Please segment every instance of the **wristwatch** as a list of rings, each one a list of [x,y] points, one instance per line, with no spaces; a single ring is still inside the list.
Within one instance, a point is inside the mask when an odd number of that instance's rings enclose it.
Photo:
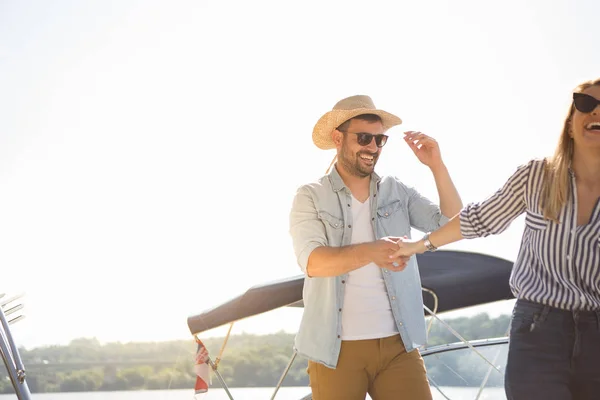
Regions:
[[[428,251],[432,252],[437,250],[437,247],[434,246],[429,239],[430,234],[428,231],[423,238],[424,244],[427,250]]]

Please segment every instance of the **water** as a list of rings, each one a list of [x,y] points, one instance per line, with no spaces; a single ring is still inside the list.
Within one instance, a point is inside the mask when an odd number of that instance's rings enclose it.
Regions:
[[[194,400],[193,390],[182,389],[184,390],[129,391],[99,392],[59,393],[52,393],[32,394],[32,400]],[[235,400],[269,400],[273,392],[273,388],[235,388],[230,391]],[[299,400],[310,392],[309,387],[284,387],[279,390],[275,400]],[[452,400],[475,400],[478,388],[443,388],[446,395]],[[480,400],[505,400],[504,390],[500,388],[491,388],[483,391]],[[214,388],[204,395],[200,400],[229,400],[226,394],[222,389]],[[434,388],[433,393],[434,400],[445,400],[445,398]],[[17,399],[15,394],[9,395],[0,395],[0,400],[13,400]]]
[[[103,392],[54,393],[36,393],[32,394],[32,400],[194,400],[194,393],[192,389],[182,389],[178,390],[125,391]],[[229,389],[235,400],[261,400],[270,399],[273,392],[273,388],[235,388]],[[298,400],[310,393],[309,387],[286,387],[280,389],[275,400]],[[228,397],[223,389],[212,388],[202,397],[199,398],[202,400],[228,400]],[[17,399],[16,395],[0,395],[0,400],[13,400]]]

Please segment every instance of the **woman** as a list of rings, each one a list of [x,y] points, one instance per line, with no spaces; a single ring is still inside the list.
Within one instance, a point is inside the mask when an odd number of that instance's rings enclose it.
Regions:
[[[499,191],[482,202],[468,205],[446,225],[417,241],[399,240],[400,250],[391,257],[406,256],[427,251],[460,240],[499,234],[520,214],[526,213],[525,226],[520,249],[510,280],[510,286],[517,299],[512,318],[508,360],[505,377],[505,390],[509,400],[561,400],[600,399],[600,79],[583,83],[574,90],[573,99],[555,154],[543,160],[533,160],[521,166]]]

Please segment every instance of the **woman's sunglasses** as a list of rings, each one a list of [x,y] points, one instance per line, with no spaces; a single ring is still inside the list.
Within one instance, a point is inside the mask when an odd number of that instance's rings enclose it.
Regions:
[[[388,136],[383,134],[379,134],[375,135],[370,133],[358,132],[360,133],[354,133],[357,137],[357,143],[362,146],[366,146],[370,144],[375,137],[375,143],[378,148],[382,148],[387,142]]]
[[[575,108],[579,111],[583,113],[589,113],[593,111],[599,104],[600,106],[600,101],[593,97],[589,95],[581,93],[573,93],[573,99]]]

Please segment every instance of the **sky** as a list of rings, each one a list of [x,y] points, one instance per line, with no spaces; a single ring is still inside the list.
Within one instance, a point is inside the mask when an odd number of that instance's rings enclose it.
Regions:
[[[402,117],[404,124],[389,131],[390,137],[377,166],[378,173],[397,177],[433,200],[438,199],[431,173],[417,160],[401,138],[404,130],[419,130],[435,138],[464,202],[480,201],[498,189],[521,163],[553,153],[574,86],[600,76],[600,55],[595,30],[600,4],[591,0],[571,1],[511,0],[491,3],[473,0],[401,1],[258,1],[0,0],[0,293],[23,294],[25,319],[12,327],[18,344],[27,347],[67,343],[74,338],[95,337],[104,342],[154,341],[191,338],[186,318],[230,299],[256,284],[300,274],[288,234],[288,215],[296,188],[324,174],[334,153],[317,149],[310,140],[313,126],[339,99],[356,94],[369,94],[377,106]],[[482,252],[514,260],[521,240],[522,218],[500,236],[459,242],[446,248]],[[262,333],[297,330],[301,309],[278,311],[238,323],[232,333]],[[492,315],[510,312],[511,301],[483,307]],[[454,312],[463,316],[483,309]],[[204,336],[220,335],[225,331],[217,329]]]

